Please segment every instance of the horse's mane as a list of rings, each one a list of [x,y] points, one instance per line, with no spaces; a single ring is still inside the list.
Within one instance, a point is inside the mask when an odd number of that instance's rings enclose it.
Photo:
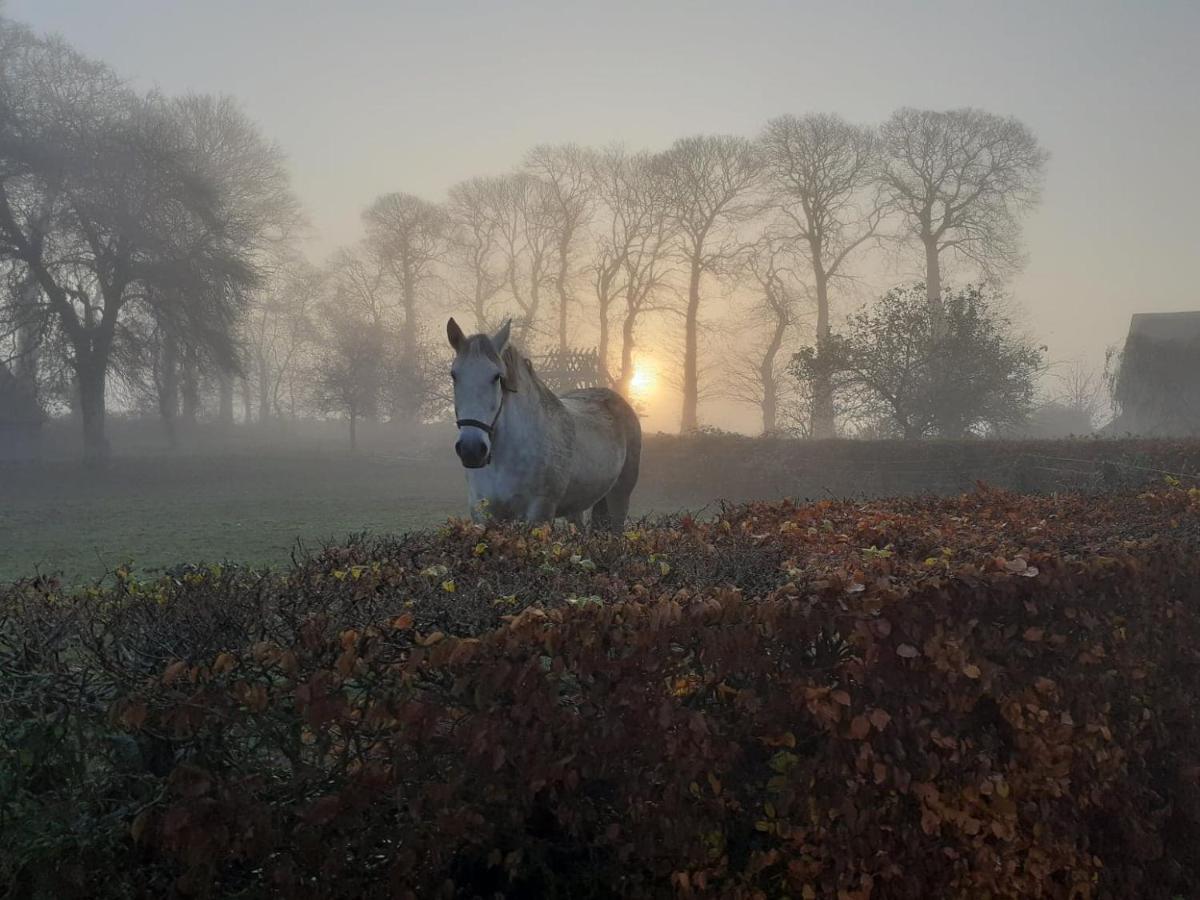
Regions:
[[[542,402],[551,405],[559,405],[560,401],[557,396],[540,378],[534,368],[532,361],[528,358],[510,341],[502,355],[508,377],[519,390],[529,390],[536,394]]]

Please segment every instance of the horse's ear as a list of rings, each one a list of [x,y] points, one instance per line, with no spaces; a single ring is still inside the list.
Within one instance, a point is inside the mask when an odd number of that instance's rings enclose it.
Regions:
[[[511,326],[511,319],[506,319],[504,323],[496,333],[490,337],[497,356],[503,357],[505,349],[507,348],[510,336]]]
[[[447,336],[450,345],[457,353],[465,337],[462,330],[452,316],[447,323]]]

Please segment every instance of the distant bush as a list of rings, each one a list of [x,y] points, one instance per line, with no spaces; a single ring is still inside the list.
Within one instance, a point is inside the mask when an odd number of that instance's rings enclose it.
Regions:
[[[0,878],[16,896],[565,897],[663,896],[804,897],[1195,897],[1200,833],[1200,490],[1161,481],[1153,490],[1109,496],[1022,497],[987,489],[949,500],[757,505],[725,509],[713,521],[669,520],[615,538],[456,523],[437,533],[330,548],[285,574],[186,567],[150,584],[119,572],[115,584],[65,597],[51,580],[22,582],[0,598]]]
[[[720,433],[680,436],[652,435],[645,442],[642,476],[634,500],[667,509],[695,506],[699,496],[739,501],[777,498],[872,497],[928,493],[953,494],[972,489],[979,479],[998,487],[1026,491],[1096,490],[1154,482],[1169,474],[1200,475],[1200,440],[959,440],[955,441],[851,440],[811,441],[777,437],[752,438]]]
[[[852,405],[874,411],[866,417],[908,439],[935,436],[954,438],[1006,428],[1024,421],[1031,409],[1044,350],[1021,336],[995,296],[976,285],[943,291],[937,309],[927,299],[926,285],[920,283],[896,288],[848,317],[843,333],[831,335],[820,348],[807,346],[793,357],[791,371],[804,384],[832,376],[842,394],[859,397]]]

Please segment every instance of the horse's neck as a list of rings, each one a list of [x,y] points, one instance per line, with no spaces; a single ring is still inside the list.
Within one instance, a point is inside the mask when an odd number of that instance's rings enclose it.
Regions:
[[[502,459],[515,451],[523,451],[530,447],[561,443],[561,420],[567,413],[556,396],[537,379],[536,375],[526,368],[524,360],[517,356],[516,365],[520,366],[519,376],[512,385],[516,390],[504,394],[504,404],[497,422],[498,456]]]

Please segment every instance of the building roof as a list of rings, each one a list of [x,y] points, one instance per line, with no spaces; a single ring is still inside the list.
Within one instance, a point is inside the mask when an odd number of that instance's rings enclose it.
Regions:
[[[1158,342],[1177,343],[1189,343],[1200,339],[1200,311],[1164,313],[1140,313],[1132,315],[1128,340],[1136,338]]]

